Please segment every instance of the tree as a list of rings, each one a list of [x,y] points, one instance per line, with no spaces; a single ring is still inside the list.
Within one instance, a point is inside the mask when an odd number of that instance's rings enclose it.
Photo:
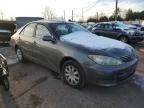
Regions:
[[[47,19],[55,19],[56,17],[56,15],[54,9],[53,9],[49,7],[47,5],[42,13],[44,18]]]
[[[96,22],[98,21],[94,18],[90,17],[91,18],[88,18],[87,22]]]
[[[99,21],[101,22],[105,22],[109,21],[109,20],[107,16],[104,16],[100,17]]]
[[[119,21],[123,21],[123,18],[121,16],[121,9],[119,8],[117,8],[117,20]],[[109,18],[110,21],[114,21],[116,16],[115,15],[115,11],[116,11],[115,9],[113,13]]]
[[[140,14],[140,19],[144,20],[144,11],[141,11]]]
[[[124,19],[128,20],[132,20],[133,18],[133,11],[131,9],[127,9],[129,10],[126,12],[126,18]]]
[[[119,21],[123,21],[124,19],[120,16],[118,16],[117,19]]]
[[[141,20],[139,19],[143,20],[144,18],[144,11],[138,12],[134,12],[130,9],[128,9],[128,12],[127,10],[125,20]]]
[[[109,21],[114,21],[115,19],[115,15],[114,17],[113,15],[109,17]]]

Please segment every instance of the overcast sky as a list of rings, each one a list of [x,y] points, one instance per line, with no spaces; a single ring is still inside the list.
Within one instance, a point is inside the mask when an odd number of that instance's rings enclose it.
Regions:
[[[109,16],[111,15],[115,8],[115,0],[0,0],[0,12],[1,10],[4,14],[4,17],[11,16],[15,17],[18,16],[37,16],[42,17],[42,11],[44,10],[45,6],[49,6],[49,7],[53,8],[58,16],[63,16],[64,11],[65,9],[66,15],[66,19],[70,19],[71,17],[71,10],[75,11],[74,12],[74,15],[79,16],[83,15],[82,14],[82,9],[83,7],[84,14],[84,18],[87,18],[88,16],[92,16],[97,12],[102,13],[102,12]],[[121,8],[123,10],[129,9],[130,8],[135,11],[139,11],[144,10],[144,0],[119,0],[119,8]]]

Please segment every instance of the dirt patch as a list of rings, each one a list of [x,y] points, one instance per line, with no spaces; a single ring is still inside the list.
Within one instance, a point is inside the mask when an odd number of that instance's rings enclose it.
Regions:
[[[29,99],[32,105],[32,108],[35,108],[39,106],[43,103],[44,99],[42,97],[35,94],[30,94],[30,95]]]
[[[139,61],[137,69],[137,71],[144,74],[144,52],[140,49],[142,48],[136,48],[136,51],[139,57]]]

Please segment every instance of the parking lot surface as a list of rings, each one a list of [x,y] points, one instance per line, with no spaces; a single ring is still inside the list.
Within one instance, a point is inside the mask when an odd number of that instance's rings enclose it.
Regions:
[[[56,78],[55,76],[51,71],[44,67],[40,66],[37,64],[30,62],[22,63],[18,63],[15,54],[11,49],[10,47],[3,47],[5,48],[0,48],[0,53],[4,54],[7,57],[9,65],[10,74],[9,78],[11,86],[10,91],[6,93],[0,86],[0,108],[143,108],[144,106],[144,75],[143,71],[141,72],[136,72],[134,76],[127,81],[117,86],[111,87],[102,87],[94,85],[88,85],[87,87],[82,90],[73,89],[62,82],[61,80]],[[142,55],[143,52],[137,52]],[[141,61],[141,65],[143,66],[143,64]]]

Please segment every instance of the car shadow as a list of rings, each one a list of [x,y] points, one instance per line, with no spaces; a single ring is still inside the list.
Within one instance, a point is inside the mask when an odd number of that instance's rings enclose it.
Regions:
[[[12,93],[10,92],[12,91],[5,91],[1,88],[3,87],[0,87],[1,90],[0,91],[1,93],[2,103],[4,107],[5,108],[19,108],[16,102]]]
[[[83,93],[84,94],[89,96],[94,99],[98,99],[98,100],[102,101],[103,104],[105,102],[115,104],[124,108],[126,108],[126,104],[127,106],[128,104],[129,108],[144,108],[141,106],[144,106],[143,100],[144,98],[144,76],[137,75],[135,74],[134,76],[127,81],[123,83],[116,86],[110,87],[104,87],[93,85],[89,85],[82,91]]]
[[[144,41],[140,42],[134,43],[129,43],[129,45],[130,45],[134,48],[144,48]]]
[[[122,82],[122,83],[115,86],[107,87],[92,85],[92,84],[87,86],[86,90],[89,90],[87,91],[92,90],[92,91],[95,90],[99,90],[101,93],[104,89],[104,93],[106,91],[110,93],[111,92],[114,90],[117,91],[122,91],[119,89],[123,88],[128,89],[129,92],[129,89],[133,88],[133,90],[137,90],[143,92],[144,94],[144,76],[143,75],[135,74],[133,76],[126,81]]]

